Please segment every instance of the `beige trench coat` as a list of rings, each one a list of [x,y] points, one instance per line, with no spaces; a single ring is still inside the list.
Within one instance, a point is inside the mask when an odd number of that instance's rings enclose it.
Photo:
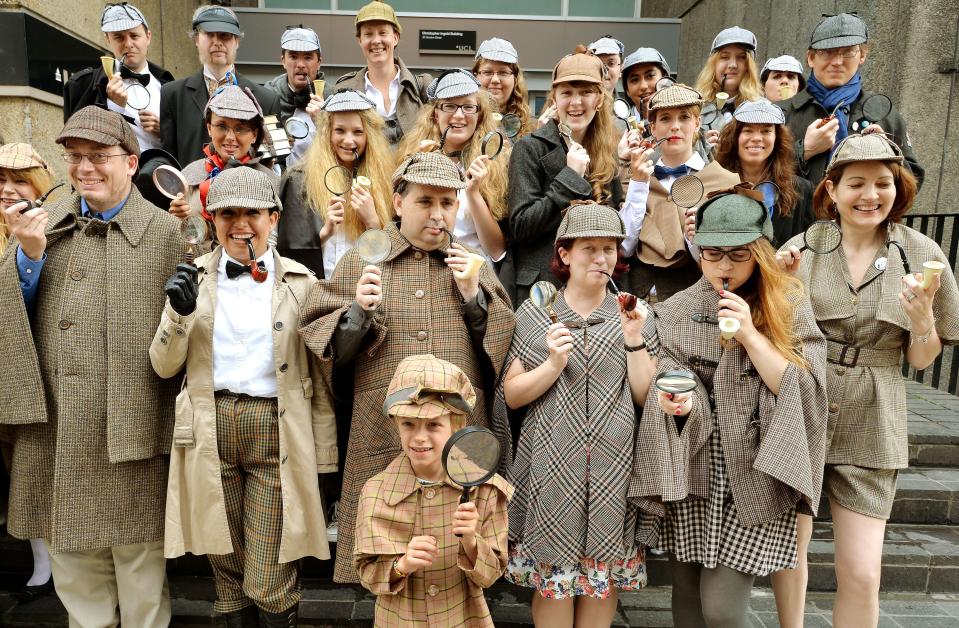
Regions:
[[[165,555],[172,558],[188,552],[195,554],[226,554],[233,553],[220,474],[213,381],[213,324],[216,307],[217,271],[222,250],[219,246],[214,251],[195,260],[199,271],[199,293],[196,311],[186,317],[178,315],[167,302],[149,353],[154,368],[161,377],[173,377],[186,365],[185,385],[177,398],[174,437],[167,494],[165,537]],[[316,474],[336,471],[338,461],[335,419],[320,372],[297,332],[297,322],[315,278],[304,266],[274,253],[273,336],[278,393],[280,477],[283,496],[283,527],[278,558],[283,564],[308,555],[323,559],[330,557]]]

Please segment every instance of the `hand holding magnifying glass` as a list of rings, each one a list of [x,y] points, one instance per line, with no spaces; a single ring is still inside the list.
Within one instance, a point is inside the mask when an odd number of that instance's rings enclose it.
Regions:
[[[670,370],[661,373],[654,379],[654,387],[657,392],[657,400],[662,410],[667,414],[673,416],[686,416],[691,412],[693,397],[698,381],[695,375],[691,371],[683,370]]]

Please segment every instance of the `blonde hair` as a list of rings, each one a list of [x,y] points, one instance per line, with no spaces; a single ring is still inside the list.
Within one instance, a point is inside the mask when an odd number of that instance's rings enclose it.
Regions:
[[[376,211],[383,227],[392,219],[391,164],[392,156],[383,131],[384,123],[374,109],[355,112],[359,114],[366,138],[366,148],[361,157],[357,174],[368,177],[372,183],[371,193]],[[293,167],[303,172],[305,197],[313,210],[325,220],[330,199],[334,196],[326,187],[325,174],[331,167],[340,165],[334,154],[332,146],[332,113],[321,111],[316,118],[317,129],[314,141],[304,157],[303,163]],[[344,222],[347,237],[354,241],[366,228],[355,211],[349,205],[350,191],[345,196],[347,202]]]
[[[442,136],[442,132],[436,120],[436,113],[439,104],[447,99],[438,99],[424,104],[413,128],[405,134],[395,155],[396,159],[394,166],[398,167],[409,155],[419,151],[420,142],[428,140],[438,144]],[[480,193],[497,222],[506,216],[508,210],[506,195],[508,179],[509,145],[504,143],[503,151],[496,159],[489,162],[489,175],[481,186]],[[494,101],[487,91],[480,89],[475,95],[479,107],[477,125],[472,136],[461,151],[460,163],[463,168],[468,168],[473,159],[481,154],[482,140],[487,133],[498,129],[499,124],[492,116],[495,109]]]
[[[754,101],[763,97],[763,91],[756,62],[754,53],[747,50],[746,55],[746,71],[740,83],[737,94],[733,101],[736,106],[747,101]],[[716,69],[722,49],[712,53],[708,58],[697,79],[695,88],[706,102],[713,101],[721,88],[720,83],[716,81]]]
[[[788,361],[802,368],[808,368],[808,363],[805,358],[794,328],[794,313],[796,306],[803,297],[804,290],[801,281],[782,269],[776,258],[776,251],[766,238],[762,237],[747,245],[757,263],[753,276],[758,288],[752,293],[744,297],[750,307],[754,325]]]
[[[522,124],[520,129],[513,141],[534,131],[532,123],[532,114],[528,102],[528,91],[523,73],[518,64],[506,63],[514,75],[514,86],[509,99],[505,106],[499,113],[504,114],[512,113],[518,116]],[[478,58],[473,65],[472,74],[477,75],[482,64],[490,61],[483,58]]]
[[[590,92],[599,94],[600,106],[588,127],[582,144],[590,158],[585,177],[592,187],[592,199],[601,205],[609,202],[610,196],[607,186],[617,174],[617,145],[619,137],[616,131],[610,91],[601,84],[574,81],[569,83],[575,87],[588,87]],[[561,83],[552,87],[548,96],[555,103],[555,90]]]
[[[16,169],[0,168],[0,178],[22,179],[32,187],[34,194],[34,198],[26,200],[34,200],[52,187],[54,183],[53,177],[49,170],[42,167],[37,166],[32,168]],[[8,244],[10,233],[4,214],[0,211],[0,253],[4,250]],[[58,192],[53,192],[51,198],[55,197]]]

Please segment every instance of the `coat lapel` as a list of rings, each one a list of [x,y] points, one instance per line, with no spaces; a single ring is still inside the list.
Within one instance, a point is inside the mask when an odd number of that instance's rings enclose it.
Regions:
[[[202,116],[209,98],[207,88],[202,69],[201,71],[187,78],[185,82],[186,88],[191,91],[191,97],[197,109]]]

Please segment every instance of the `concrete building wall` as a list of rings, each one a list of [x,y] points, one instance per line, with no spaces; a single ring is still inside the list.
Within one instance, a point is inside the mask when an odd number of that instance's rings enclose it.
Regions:
[[[758,37],[757,61],[761,64],[770,56],[790,54],[804,61],[810,33],[823,15],[855,10],[869,24],[872,49],[863,70],[864,80],[869,89],[888,95],[908,122],[910,137],[927,176],[913,212],[959,212],[953,200],[959,196],[959,78],[955,72],[959,62],[959,9],[955,0],[643,0],[643,17],[682,18],[679,73],[681,81],[692,82],[704,63],[715,35],[723,28],[738,25],[752,30]]]

